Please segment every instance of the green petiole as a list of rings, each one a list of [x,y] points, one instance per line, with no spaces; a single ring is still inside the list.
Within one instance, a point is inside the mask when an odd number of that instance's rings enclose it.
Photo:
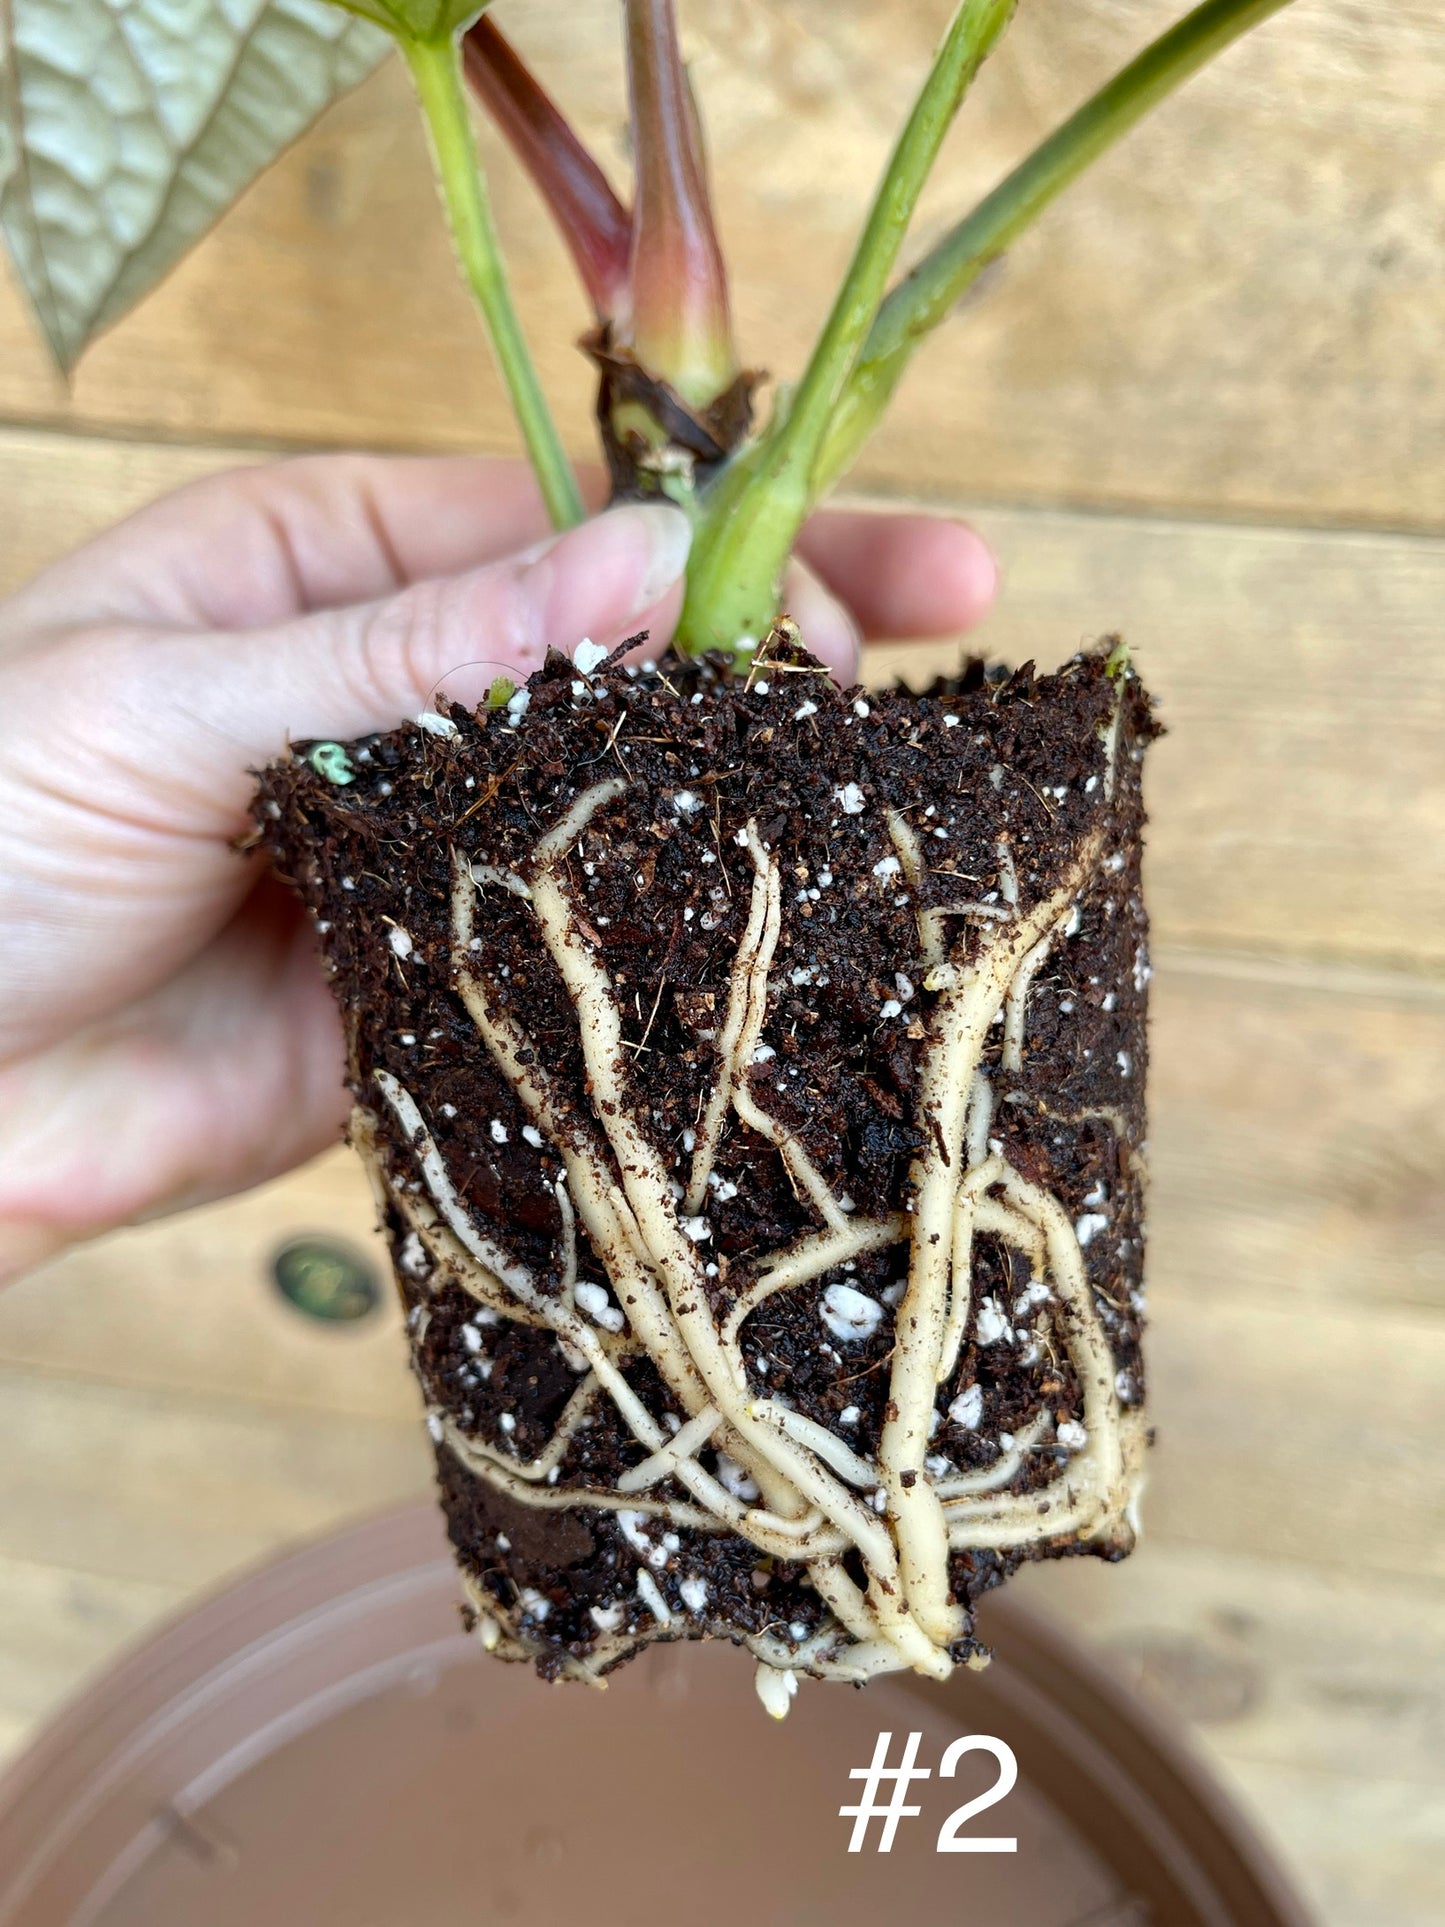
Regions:
[[[800,383],[782,415],[718,483],[693,548],[678,644],[684,651],[735,646],[740,636],[763,634],[776,613],[783,569],[815,496],[813,473],[855,360],[872,325],[920,193],[945,136],[984,58],[1004,31],[1016,0],[962,0],[889,162],[846,275]]]
[[[1004,252],[1072,182],[1162,100],[1237,39],[1290,0],[1206,0],[1138,55],[1022,162],[926,255],[884,302],[830,424],[813,483],[814,500],[826,493],[849,467],[883,413],[921,339],[943,320],[984,269]]]
[[[540,384],[510,292],[462,85],[460,52],[455,36],[449,33],[439,38],[418,40],[398,35],[398,42],[407,61],[428,128],[437,175],[461,266],[484,317],[496,358],[551,520],[558,529],[580,523],[585,513],[579,490]]]

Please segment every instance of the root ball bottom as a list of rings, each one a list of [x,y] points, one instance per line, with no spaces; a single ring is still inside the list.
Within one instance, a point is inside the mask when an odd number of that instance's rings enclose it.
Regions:
[[[555,1677],[597,1679],[653,1639],[727,1637],[756,1655],[764,1704],[781,1715],[797,1673],[856,1680],[906,1666],[936,1676],[979,1658],[974,1604],[1026,1559],[1130,1550],[1143,1444],[1143,1167],[1147,926],[1140,890],[1140,760],[1155,727],[1133,672],[1088,653],[1053,675],[969,669],[924,693],[839,691],[784,626],[743,678],[712,662],[580,671],[554,655],[505,709],[442,714],[324,755],[305,744],[263,774],[256,804],[260,836],[310,909],[347,1030],[354,1142],[370,1169],[389,1238],[469,1614],[487,1648]]]

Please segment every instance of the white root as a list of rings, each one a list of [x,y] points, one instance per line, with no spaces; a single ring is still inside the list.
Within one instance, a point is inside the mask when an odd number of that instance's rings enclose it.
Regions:
[[[1094,1306],[1081,1251],[1070,1220],[1056,1198],[1005,1166],[997,1178],[1009,1204],[1044,1233],[1051,1279],[1061,1303],[1063,1333],[1081,1391],[1087,1444],[1048,1485],[1024,1494],[948,1508],[949,1543],[954,1549],[997,1548],[1068,1536],[1087,1538],[1124,1513],[1141,1447],[1142,1428],[1136,1413],[1122,1414],[1116,1397],[1112,1352]]]
[[[635,1437],[650,1453],[662,1449],[668,1434],[627,1382],[596,1329],[584,1323],[572,1307],[546,1297],[528,1272],[497,1253],[499,1264],[489,1266],[482,1252],[496,1249],[470,1224],[412,1099],[384,1072],[377,1078],[408,1134],[434,1199],[466,1254],[506,1281],[523,1309],[582,1354]],[[738,1530],[747,1514],[746,1508],[694,1462],[678,1467],[678,1476],[702,1505]],[[624,1241],[604,1223],[602,1230],[603,1247],[619,1253]],[[624,1304],[630,1307],[634,1299],[625,1295]]]
[[[493,885],[526,900],[530,899],[530,888],[523,879],[514,873],[474,861],[470,866],[471,879],[478,885]]]
[[[685,1202],[688,1213],[695,1216],[703,1206],[723,1124],[758,1043],[765,1015],[767,979],[781,926],[781,890],[776,865],[769,862],[752,824],[746,830],[748,848],[755,870],[749,917],[733,967],[726,1017],[717,1042],[719,1073],[699,1130]]]
[[[514,1478],[529,1484],[546,1481],[560,1465],[572,1440],[595,1404],[598,1387],[595,1375],[589,1372],[579,1383],[568,1402],[548,1443],[534,1459],[525,1463],[481,1441],[469,1438],[443,1414],[438,1414],[445,1441],[457,1456],[466,1461],[479,1457],[511,1474]]]
[[[992,1465],[977,1472],[946,1476],[937,1482],[937,1491],[948,1516],[951,1501],[997,1491],[1015,1481],[1029,1456],[1053,1430],[1053,1414],[1045,1407],[1021,1432],[1015,1435],[1013,1444]]]
[[[973,1237],[979,1201],[961,1186],[955,1198],[949,1262],[949,1291],[947,1317],[934,1375],[936,1384],[943,1384],[952,1377],[972,1313],[971,1274]]]
[[[406,1138],[417,1152],[423,1177],[446,1224],[468,1254],[509,1291],[526,1302],[536,1289],[530,1271],[514,1262],[501,1247],[478,1230],[457,1195],[445,1163],[430,1134],[410,1093],[387,1071],[379,1068],[374,1075]]]
[[[926,867],[920,843],[912,827],[900,812],[890,809],[887,814],[887,826],[907,882],[917,896],[925,889],[927,878]],[[922,907],[921,900],[917,916],[922,954],[926,967],[933,968],[944,966],[947,958],[947,942],[941,914],[935,909]]]
[[[778,1122],[760,1108],[744,1086],[734,1092],[734,1109],[742,1122],[765,1138],[777,1148],[796,1190],[807,1197],[827,1225],[834,1231],[841,1231],[847,1225],[847,1212],[826,1179],[818,1170],[796,1139]]]
[[[775,1259],[731,1308],[723,1327],[723,1343],[734,1357],[739,1375],[743,1370],[741,1355],[736,1353],[736,1342],[742,1326],[758,1307],[777,1293],[812,1280],[869,1252],[903,1242],[908,1236],[907,1219],[901,1215],[880,1219],[847,1220],[841,1228],[810,1235]]]
[[[975,1227],[980,1232],[998,1236],[1029,1259],[1031,1280],[1041,1280],[1047,1267],[1047,1246],[1042,1230],[1002,1199],[980,1194],[975,1203]]]
[[[1001,1067],[1007,1073],[1016,1074],[1022,1067],[1022,1061],[1027,1002],[1034,978],[1051,948],[1054,934],[1051,929],[1022,959],[1010,985],[1004,1008],[1004,1032],[1000,1059]]]
[[[519,1303],[490,1271],[468,1254],[427,1197],[411,1194],[399,1188],[392,1193],[391,1202],[418,1239],[435,1269],[428,1288],[434,1296],[440,1283],[456,1282],[485,1310],[528,1326],[550,1328],[547,1318]],[[368,1170],[384,1182],[385,1170],[377,1148],[376,1124],[371,1115],[359,1107],[353,1111],[350,1127],[352,1141],[360,1150]]]
[[[616,1489],[623,1494],[639,1493],[675,1474],[681,1464],[709,1442],[722,1422],[721,1414],[709,1404],[681,1427],[666,1446],[639,1464],[623,1472],[616,1481]]]
[[[754,872],[746,919],[734,958],[713,1073],[684,1180],[645,1129],[616,989],[572,903],[564,865],[595,815],[629,788],[621,777],[580,793],[516,875],[454,855],[453,970],[455,989],[484,1044],[562,1169],[554,1185],[560,1219],[557,1270],[542,1280],[517,1260],[468,1212],[412,1095],[385,1070],[375,1080],[415,1158],[425,1192],[392,1177],[363,1112],[353,1135],[437,1270],[501,1316],[551,1330],[585,1373],[543,1449],[526,1463],[440,1419],[445,1445],[462,1465],[527,1505],[632,1511],[697,1531],[740,1533],[764,1555],[803,1565],[828,1614],[803,1640],[764,1634],[745,1641],[773,1680],[788,1668],[853,1680],[905,1665],[944,1678],[966,1620],[948,1587],[951,1551],[1123,1535],[1143,1434],[1136,1414],[1120,1414],[1111,1354],[1068,1213],[989,1146],[996,1096],[983,1062],[991,1026],[1002,1016],[1001,1074],[1020,1068],[1030,984],[1101,854],[1097,836],[1087,841],[1054,891],[1023,904],[1012,846],[998,844],[1000,903],[927,904],[928,875],[918,837],[901,813],[889,811],[887,828],[913,892],[927,987],[937,990],[916,1112],[925,1139],[912,1168],[910,1212],[864,1219],[771,1112],[749,1074],[767,1021],[769,979],[782,923],[779,865],[750,823],[742,836]],[[995,1236],[1025,1255],[1080,1386],[1085,1443],[1066,1458],[1052,1441],[1053,1413],[1042,1407],[984,1472],[928,1474],[936,1388],[951,1378],[973,1321],[972,1257],[978,1236]],[[772,1298],[898,1243],[909,1246],[908,1279],[895,1313],[886,1416],[874,1464],[826,1426],[752,1386],[740,1339],[747,1320]],[[723,1315],[714,1310],[704,1266],[709,1185],[730,1115],[769,1143],[823,1227],[766,1256]],[[498,988],[485,982],[473,950],[477,889],[501,886],[526,902],[576,1015],[590,1105],[554,1086]],[[646,1456],[604,1490],[562,1482],[570,1445],[605,1397]],[[595,1681],[618,1655],[660,1634],[673,1610],[649,1573],[651,1591],[563,1673]],[[621,1332],[598,1330],[576,1306],[583,1232],[626,1320]],[[521,1614],[468,1580],[484,1641],[513,1655],[529,1650]],[[639,1354],[651,1358],[683,1416],[672,1435],[631,1386],[622,1367]],[[700,1462],[711,1449],[728,1455],[758,1487],[749,1503]],[[1039,1453],[1060,1462],[1051,1477],[1023,1494],[1012,1490]],[[862,1559],[862,1586],[844,1568],[850,1555]],[[962,917],[968,926],[950,943],[947,920]],[[768,1683],[770,1710],[790,1696]],[[686,1496],[655,1496],[669,1482]]]
[[[879,1486],[878,1468],[860,1457],[840,1438],[823,1425],[773,1400],[759,1400],[750,1408],[755,1415],[763,1418],[800,1444],[807,1446],[852,1487],[870,1491]]]
[[[935,1012],[932,1043],[925,1060],[918,1109],[928,1137],[911,1173],[916,1195],[908,1286],[895,1318],[895,1329],[906,1338],[893,1351],[889,1406],[879,1442],[879,1460],[891,1505],[906,1596],[917,1618],[941,1648],[958,1638],[963,1628],[962,1609],[950,1602],[948,1572],[949,1538],[941,1503],[925,1473],[938,1368],[946,1342],[955,1203],[963,1171],[966,1114],[989,1030],[1022,961],[1071,904],[1097,861],[1098,836],[1085,844],[1061,885],[1026,915],[981,932],[974,958],[956,971]]]
[[[554,1185],[554,1194],[557,1200],[562,1229],[563,1251],[563,1263],[561,1289],[563,1300],[569,1304],[573,1302],[578,1272],[578,1262],[575,1213],[563,1174]]]
[[[612,778],[578,794],[570,809],[551,830],[540,839],[533,852],[534,864],[550,871],[578,839],[595,814],[627,789],[626,778]]]
[[[999,892],[1010,909],[1016,909],[1019,902],[1019,891],[1017,870],[1011,845],[1006,839],[1000,839],[996,847],[996,853],[999,866]]]
[[[965,1149],[968,1168],[972,1169],[985,1161],[989,1154],[989,1138],[993,1115],[993,1095],[992,1086],[986,1073],[981,1069],[976,1071],[972,1082],[965,1118]]]

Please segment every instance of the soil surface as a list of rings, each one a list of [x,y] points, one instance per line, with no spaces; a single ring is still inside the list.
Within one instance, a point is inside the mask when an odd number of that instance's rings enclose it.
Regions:
[[[1140,890],[1142,754],[1156,727],[1132,672],[1111,677],[1102,651],[1078,656],[1055,675],[968,668],[925,692],[841,690],[798,648],[773,637],[746,680],[711,662],[579,670],[555,655],[507,708],[446,714],[348,745],[342,765],[307,743],[262,774],[256,809],[262,842],[307,903],[348,1030],[351,1090],[378,1127],[390,1197],[385,1210],[418,1373],[434,1417],[522,1464],[544,1450],[578,1377],[551,1333],[495,1316],[438,1274],[395,1206],[396,1190],[419,1191],[418,1154],[389,1111],[377,1073],[388,1073],[414,1099],[472,1221],[554,1292],[560,1285],[559,1160],[495,1064],[453,988],[453,855],[526,879],[538,841],[579,794],[609,777],[627,784],[591,821],[561,866],[579,929],[605,960],[623,1017],[626,1104],[646,1135],[681,1177],[716,1071],[716,1046],[754,879],[743,837],[749,822],[781,863],[783,915],[750,1089],[858,1215],[908,1209],[920,1060],[936,1000],[920,955],[919,904],[992,906],[955,925],[958,957],[1015,886],[1021,906],[1049,894],[1090,836],[1102,835],[1101,856],[1028,993],[1020,1069],[1004,1071],[999,1025],[983,1059],[993,1087],[992,1149],[1061,1202],[1075,1226],[1125,1409],[1142,1403],[1147,926]],[[584,1504],[543,1511],[500,1490],[438,1443],[438,1481],[459,1561],[517,1628],[544,1674],[592,1651],[605,1630],[650,1638],[763,1632],[802,1641],[826,1613],[803,1573],[726,1531],[677,1530]],[[742,1329],[749,1380],[870,1457],[883,1423],[906,1249],[891,1247],[766,1301]],[[986,1235],[974,1245],[973,1310],[955,1373],[940,1390],[930,1475],[983,1471],[1046,1409],[1054,1440],[1081,1412],[1080,1386],[1021,1253]],[[820,1224],[772,1144],[731,1116],[722,1138],[703,1231],[713,1309],[722,1318],[768,1258]],[[574,1008],[523,896],[483,883],[470,964],[580,1115],[591,1107]],[[604,1490],[647,1455],[605,1399],[560,1460],[559,1486]],[[971,1604],[1018,1563],[1018,1553],[963,1552],[949,1569],[956,1599]],[[878,1315],[871,1329],[850,1335],[824,1316],[830,1286],[863,1295]],[[625,1375],[653,1414],[684,1417],[649,1359],[633,1358]],[[886,812],[906,816],[926,855],[916,889],[902,872]],[[1056,1475],[1068,1455],[1060,1443],[1031,1454],[1009,1489],[1024,1492]],[[668,1608],[665,1627],[637,1589],[643,1566]],[[1110,787],[1106,742],[1118,695],[1117,778]],[[1030,1547],[1029,1558],[1082,1549],[1066,1538]],[[584,1243],[581,1277],[607,1277]]]

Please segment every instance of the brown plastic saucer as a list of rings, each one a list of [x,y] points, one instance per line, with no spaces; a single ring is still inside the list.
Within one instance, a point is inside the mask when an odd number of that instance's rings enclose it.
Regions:
[[[1303,1927],[1308,1917],[1234,1808],[1178,1741],[1054,1627],[1002,1600],[989,1613],[996,1664],[941,1687],[888,1679],[859,1692],[805,1682],[785,1723],[766,1719],[751,1689],[752,1661],[728,1647],[657,1647],[600,1692],[542,1686],[528,1670],[490,1662],[458,1631],[456,1582],[433,1509],[417,1504],[315,1544],[249,1577],[161,1632],[78,1700],[0,1782],[0,1927],[540,1927],[735,1927],[1244,1927]],[[878,1852],[879,1821],[855,1855],[839,1807],[856,1801],[880,1730],[891,1732],[892,1765],[912,1731],[933,1777],[913,1783],[891,1853]],[[959,1826],[959,1837],[1013,1837],[1014,1852],[937,1853],[938,1833],[952,1811],[992,1786],[1000,1770],[991,1751],[967,1752],[950,1781],[936,1775],[946,1745],[975,1733],[1004,1741],[1018,1759],[1018,1785]]]

